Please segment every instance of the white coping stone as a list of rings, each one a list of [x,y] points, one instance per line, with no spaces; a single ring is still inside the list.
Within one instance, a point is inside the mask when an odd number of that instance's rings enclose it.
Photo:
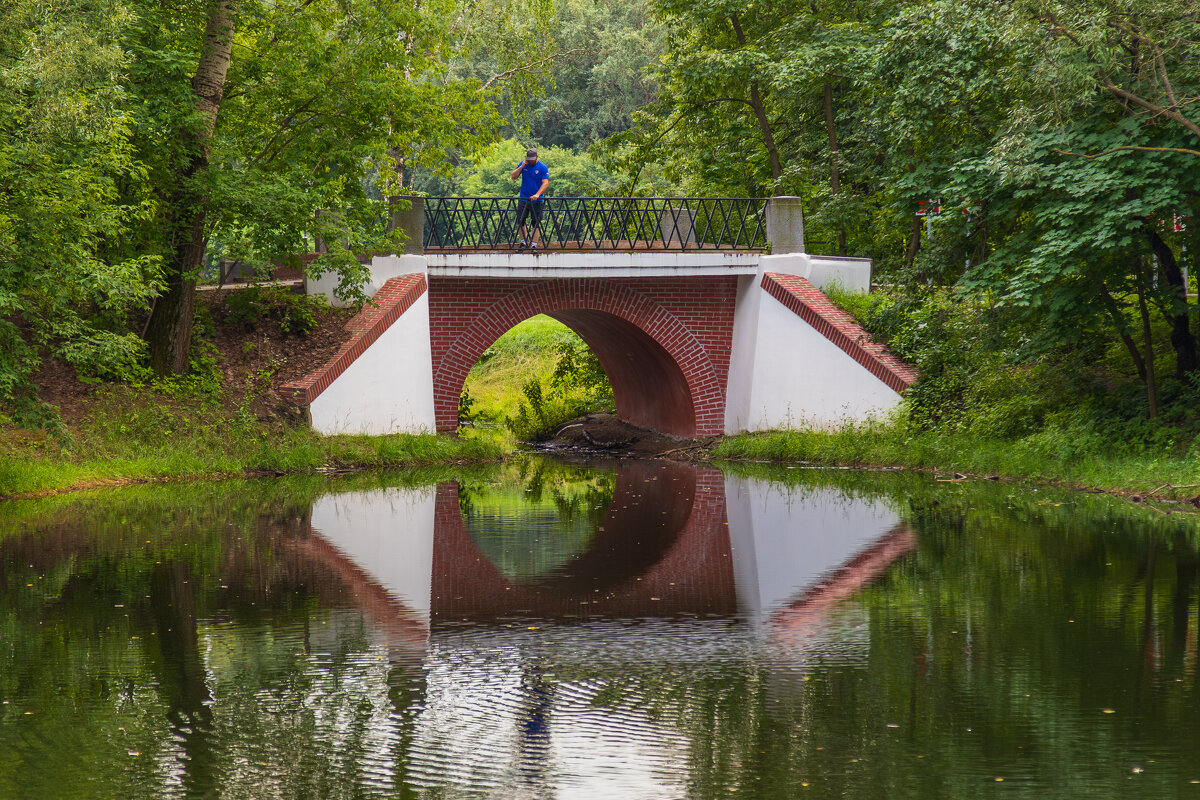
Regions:
[[[370,265],[370,278],[363,290],[368,297],[374,296],[386,281],[398,276],[417,273],[427,274],[427,260],[425,256],[409,254],[374,256]],[[305,292],[310,295],[323,294],[332,307],[345,308],[351,305],[335,297],[334,292],[340,281],[337,272],[329,272],[317,279],[305,278]]]
[[[761,273],[769,272],[804,277],[821,290],[836,284],[844,291],[852,293],[867,293],[870,289],[872,259],[834,256],[823,256],[808,254],[782,254],[778,255],[761,255],[758,260],[761,270],[759,284],[761,284]]]
[[[757,271],[760,254],[755,252],[568,252],[557,251],[537,255],[510,253],[484,253],[426,254],[429,275],[445,277],[533,278],[546,279],[613,277],[674,277],[753,274]]]

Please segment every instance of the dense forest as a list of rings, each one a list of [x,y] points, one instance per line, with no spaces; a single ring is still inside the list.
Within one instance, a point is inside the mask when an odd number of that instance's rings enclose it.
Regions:
[[[391,213],[414,194],[511,194],[507,173],[528,144],[541,148],[558,195],[801,196],[811,251],[871,257],[879,292],[838,299],[922,373],[907,402],[905,426],[1066,447],[1190,448],[1200,428],[1200,376],[1193,258],[1200,248],[1200,10],[1182,0],[885,0],[815,4],[777,1],[455,0],[400,4],[361,0],[12,0],[0,7],[0,408],[7,423],[44,419],[34,375],[42,358],[58,357],[91,381],[143,382],[196,369],[195,286],[219,259],[264,268],[322,249],[309,272],[337,272],[345,298],[360,300],[364,271],[356,255],[392,251],[401,237]]]

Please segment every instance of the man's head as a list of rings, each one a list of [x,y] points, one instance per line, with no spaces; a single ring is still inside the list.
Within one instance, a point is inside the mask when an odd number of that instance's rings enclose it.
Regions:
[[[531,148],[527,150],[525,161],[529,164],[533,164],[537,163],[538,155],[536,149]]]

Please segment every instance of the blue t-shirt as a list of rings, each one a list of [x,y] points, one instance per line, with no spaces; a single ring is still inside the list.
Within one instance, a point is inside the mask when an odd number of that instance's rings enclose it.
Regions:
[[[539,160],[531,166],[526,162],[522,170],[522,179],[520,194],[520,199],[530,199],[541,187],[542,181],[549,178],[549,168]]]

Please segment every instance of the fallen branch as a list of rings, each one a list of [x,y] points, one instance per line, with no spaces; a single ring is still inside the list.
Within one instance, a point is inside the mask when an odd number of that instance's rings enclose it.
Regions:
[[[1171,490],[1179,489],[1200,487],[1200,484],[1180,485],[1174,485],[1168,483],[1158,487],[1145,495],[1145,497],[1149,497],[1165,489],[1173,489]]]
[[[656,455],[662,456],[690,450],[701,449],[707,445],[702,444],[694,444],[660,452]]]

